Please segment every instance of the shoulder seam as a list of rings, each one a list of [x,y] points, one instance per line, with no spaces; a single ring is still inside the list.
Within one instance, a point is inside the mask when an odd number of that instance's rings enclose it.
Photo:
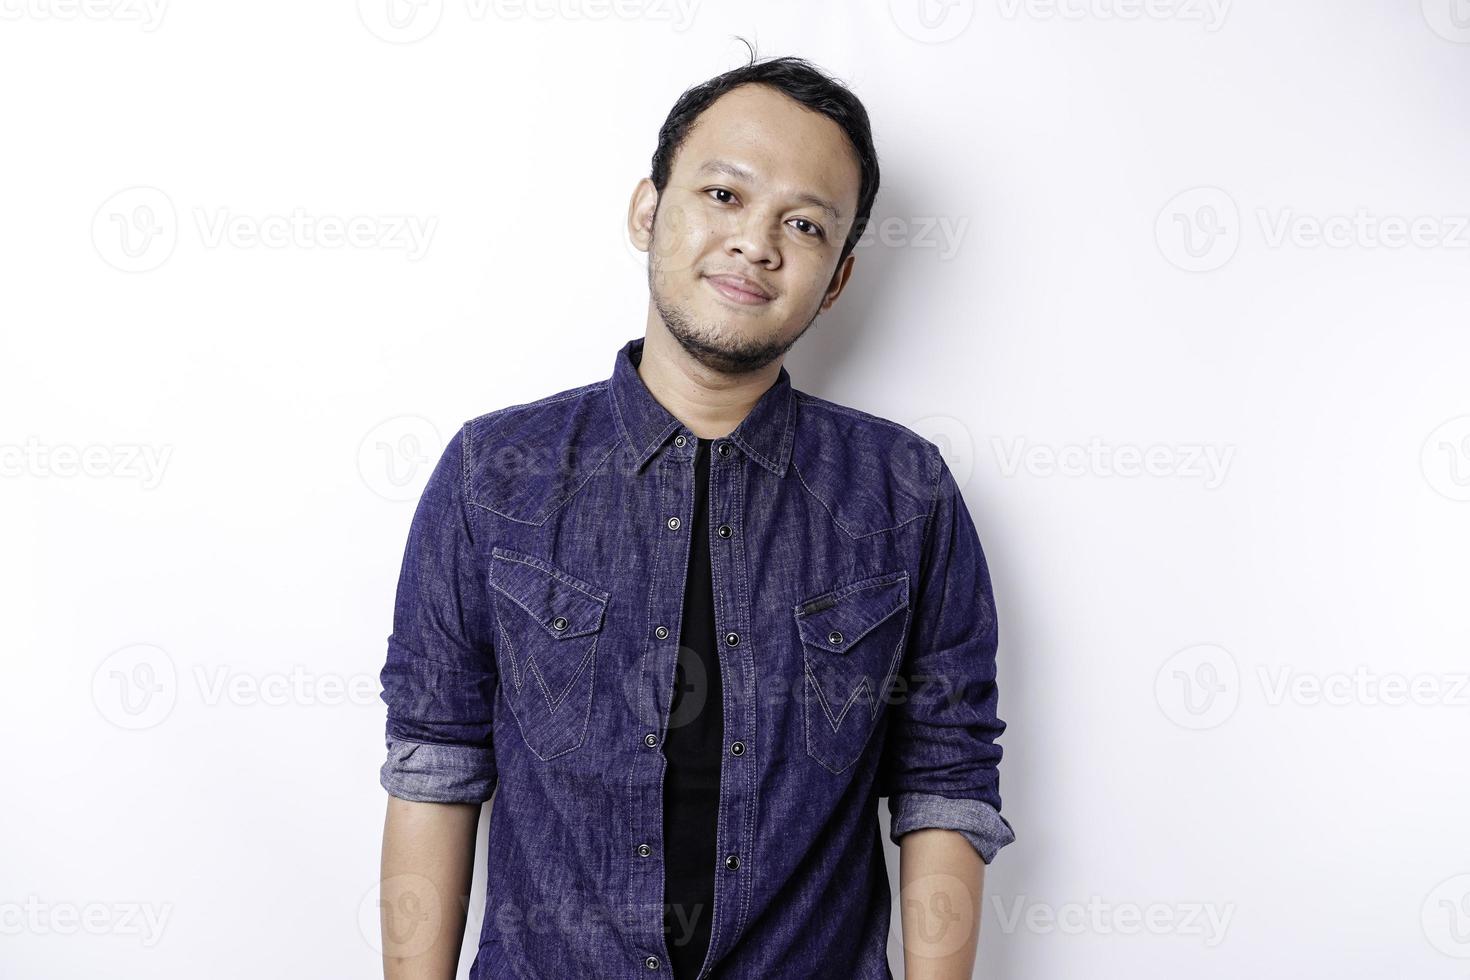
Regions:
[[[862,420],[884,425],[909,435],[918,436],[913,430],[895,421],[862,410],[847,406],[798,390],[795,394],[798,400],[808,403],[814,407],[840,414],[844,414]]]
[[[555,404],[605,388],[608,382],[604,379],[530,401],[509,405],[483,413],[468,420],[466,424],[472,425],[498,416]]]

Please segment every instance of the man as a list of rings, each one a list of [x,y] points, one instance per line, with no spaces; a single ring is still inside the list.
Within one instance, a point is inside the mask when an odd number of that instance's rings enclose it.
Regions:
[[[968,979],[976,952],[984,867],[1015,835],[999,811],[996,622],[987,567],[974,526],[938,447],[903,426],[795,390],[781,358],[843,291],[879,182],[867,114],[853,93],[800,58],[746,64],[684,93],[661,129],[650,178],[638,182],[627,215],[632,241],[650,256],[646,331],[617,350],[610,377],[468,420],[453,437],[430,478],[412,523],[382,680],[388,711],[382,902],[386,976],[393,978],[452,978],[462,940],[479,806],[495,792],[488,842],[486,911],[472,978],[885,978],[891,900],[875,807],[886,796],[900,856],[906,977]]]

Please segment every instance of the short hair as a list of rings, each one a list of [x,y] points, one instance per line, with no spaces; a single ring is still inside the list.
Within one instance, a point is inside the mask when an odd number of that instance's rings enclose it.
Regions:
[[[805,59],[792,56],[757,59],[751,47],[751,60],[745,65],[726,72],[686,90],[672,108],[659,131],[657,147],[652,158],[651,180],[660,197],[667,185],[674,159],[698,116],[716,100],[738,86],[749,84],[765,84],[837,123],[847,135],[860,170],[860,182],[856,213],[838,260],[838,266],[853,249],[866,226],[879,185],[879,165],[866,109],[856,95],[842,82]]]

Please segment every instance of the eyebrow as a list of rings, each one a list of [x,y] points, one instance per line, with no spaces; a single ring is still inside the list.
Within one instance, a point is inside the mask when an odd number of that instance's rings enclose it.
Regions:
[[[723,174],[739,180],[754,183],[756,179],[754,173],[745,167],[729,161],[716,159],[707,162],[700,167],[697,173]],[[824,199],[808,192],[801,192],[795,195],[795,199],[798,203],[810,205],[826,212],[834,223],[840,221],[841,215],[836,207]]]

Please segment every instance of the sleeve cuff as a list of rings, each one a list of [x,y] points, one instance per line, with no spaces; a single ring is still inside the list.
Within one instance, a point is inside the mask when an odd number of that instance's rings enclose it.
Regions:
[[[985,864],[990,864],[998,851],[1016,839],[1010,824],[996,809],[981,801],[914,792],[907,792],[890,796],[888,805],[891,817],[890,838],[897,845],[902,835],[914,830],[929,828],[956,830],[962,834],[976,850]]]
[[[380,783],[390,795],[410,801],[452,803],[482,803],[490,799],[497,781],[497,774],[491,749],[472,746],[414,742],[390,737],[387,741],[387,757],[380,771]]]

